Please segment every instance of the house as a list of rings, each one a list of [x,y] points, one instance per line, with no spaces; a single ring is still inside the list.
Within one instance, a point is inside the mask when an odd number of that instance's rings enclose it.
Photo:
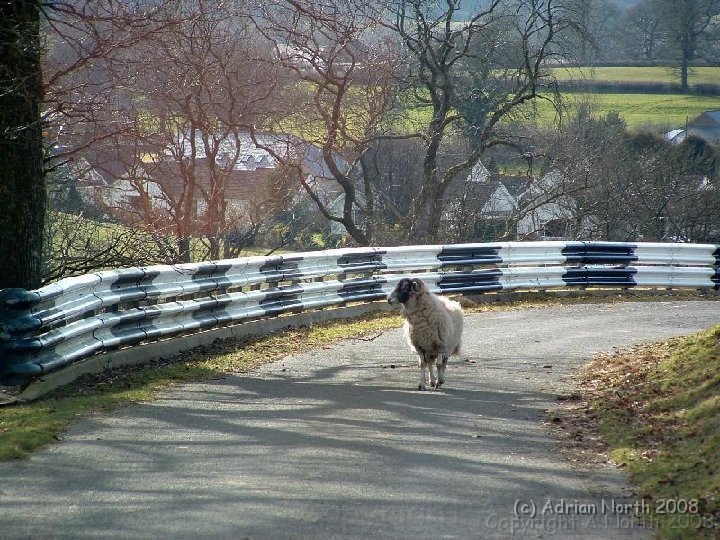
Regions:
[[[192,141],[189,134],[180,132],[173,143],[161,148],[128,149],[111,148],[94,152],[76,163],[72,174],[85,201],[96,205],[126,222],[151,221],[158,226],[176,221],[181,213],[187,213],[188,199],[192,197],[191,210],[195,230],[203,230],[212,218],[208,213],[222,207],[226,223],[255,224],[270,207],[277,207],[285,201],[289,204],[306,195],[294,175],[301,174],[325,202],[338,198],[340,190],[323,158],[323,149],[295,137],[259,134],[253,139],[249,133],[232,133],[222,138],[210,137],[204,140],[202,132],[194,131]],[[334,158],[341,168],[348,166],[337,154]]]
[[[573,198],[562,194],[562,175],[557,171],[551,171],[540,178],[525,176],[512,176],[495,174],[489,175],[481,182],[476,182],[477,174],[469,174],[467,181],[476,183],[471,195],[478,201],[479,209],[476,216],[483,224],[485,235],[511,232],[514,239],[533,239],[550,240],[569,239],[577,236],[579,226],[582,234],[591,234],[593,219],[588,216],[576,217],[576,203]],[[498,226],[492,227],[494,221]]]
[[[688,122],[686,128],[687,136],[693,136],[703,139],[712,144],[720,144],[720,109],[716,110],[709,110],[702,113]]]
[[[457,216],[464,216],[462,237],[469,237],[474,241],[488,241],[511,234],[514,239],[516,235],[517,219],[519,215],[522,196],[532,179],[526,176],[509,176],[491,173],[479,162],[473,168],[464,181],[454,187],[455,192],[450,194],[443,218],[450,227],[457,220]]]
[[[688,137],[696,137],[704,140],[711,144],[720,145],[720,109],[716,110],[709,110],[704,112],[687,122],[685,129],[678,129],[672,130],[664,134],[664,139],[674,144],[679,144]]]
[[[568,239],[574,236],[572,230],[575,214],[574,209],[575,201],[563,193],[564,176],[556,170],[551,170],[540,178],[534,179],[523,194],[521,215],[518,224],[518,236],[522,238],[548,240],[557,240]]]
[[[520,209],[521,202],[523,195],[527,191],[532,180],[530,177],[524,176],[493,175],[485,183],[488,189],[487,197],[483,204],[480,211],[481,215],[493,218],[505,218],[516,215]]]
[[[158,186],[154,185],[144,168],[142,163],[132,154],[116,148],[111,151],[104,149],[96,150],[74,160],[69,167],[69,175],[74,179],[77,190],[84,202],[91,205],[98,205],[107,209],[122,207],[133,208],[138,206],[137,200],[140,192],[145,192],[160,200],[161,191]]]

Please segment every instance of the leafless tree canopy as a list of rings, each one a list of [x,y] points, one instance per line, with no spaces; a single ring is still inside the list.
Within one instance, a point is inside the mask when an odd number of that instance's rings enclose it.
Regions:
[[[587,110],[563,115],[561,125],[551,128],[532,124],[533,105],[545,101],[565,113],[550,67],[620,50],[612,9],[604,0],[431,0],[269,0],[154,0],[101,2],[51,2],[34,4],[37,11],[7,11],[8,35],[35,35],[39,64],[26,63],[3,82],[5,89],[29,89],[17,95],[39,114],[35,120],[23,120],[14,101],[4,108],[15,130],[44,143],[44,165],[52,210],[45,224],[44,270],[46,279],[118,265],[184,261],[235,256],[256,242],[271,251],[295,235],[298,248],[309,238],[316,245],[443,242],[501,238],[587,237],[617,239],[710,239],[718,232],[707,224],[717,208],[716,150],[686,144],[673,150],[660,141],[642,143],[614,116],[599,120]],[[669,20],[660,24],[648,0],[633,8],[624,31],[652,56],[654,48],[667,46]],[[694,26],[677,40],[704,39],[711,30],[716,1],[685,1]],[[37,169],[33,200],[39,219],[30,227],[37,232],[45,213],[43,171]],[[8,58],[22,49],[21,40],[6,49]]]
[[[409,241],[437,241],[446,194],[459,175],[468,173],[487,149],[495,145],[511,143],[502,124],[519,112],[524,104],[543,97],[542,79],[547,80],[547,63],[562,51],[558,38],[562,33],[577,26],[570,10],[561,1],[505,1],[495,0],[477,3],[477,9],[464,19],[457,20],[462,3],[456,0],[435,3],[417,0],[404,0],[393,3],[394,21],[386,26],[400,37],[406,51],[408,69],[403,81],[417,106],[431,110],[430,118],[419,134],[425,143],[422,184],[406,219]],[[456,144],[458,137],[464,137],[468,143],[468,150],[444,167],[439,167],[439,157],[445,144]]]

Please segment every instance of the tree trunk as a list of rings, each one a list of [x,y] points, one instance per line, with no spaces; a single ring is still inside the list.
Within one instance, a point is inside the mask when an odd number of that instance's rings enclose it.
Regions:
[[[221,259],[220,252],[221,254],[221,236],[211,236],[208,238],[209,248],[209,260],[217,260]]]
[[[177,239],[177,246],[178,250],[177,263],[190,263],[191,261],[190,238],[185,237],[181,237]]]
[[[36,1],[21,0],[0,3],[0,103],[0,288],[17,287],[34,289],[40,286],[44,220],[46,211],[46,194],[43,164],[42,133],[40,110],[43,95],[40,63],[39,6]]]
[[[689,72],[689,66],[690,62],[686,54],[684,54],[682,59],[680,72],[681,80],[681,90],[684,92],[688,92],[689,88],[688,78]]]
[[[446,116],[449,106],[443,102],[442,107],[438,104],[428,130],[429,136],[429,141],[425,151],[423,163],[423,179],[420,192],[413,202],[409,216],[410,224],[408,242],[412,244],[423,244],[434,241],[437,236],[439,222],[435,222],[433,215],[437,212],[438,201],[444,194],[440,188],[438,174],[438,152],[444,135],[441,126]]]
[[[436,242],[439,234],[440,218],[442,208],[441,201],[443,194],[437,181],[437,176],[434,171],[429,175],[435,180],[425,182],[419,195],[414,201],[409,214],[410,221],[409,232],[407,240],[410,245],[417,245]]]

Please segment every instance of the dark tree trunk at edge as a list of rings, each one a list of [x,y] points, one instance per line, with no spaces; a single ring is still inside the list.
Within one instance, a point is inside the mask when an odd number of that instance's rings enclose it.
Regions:
[[[36,1],[21,0],[0,3],[0,289],[11,287],[34,289],[40,286],[44,220],[46,209],[46,196],[43,166],[42,131],[40,116],[42,85],[40,65],[39,7]]]

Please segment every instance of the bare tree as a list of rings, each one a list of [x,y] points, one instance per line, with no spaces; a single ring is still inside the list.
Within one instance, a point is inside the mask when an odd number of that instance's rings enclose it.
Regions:
[[[643,60],[647,61],[655,59],[657,54],[656,47],[659,38],[662,16],[654,7],[651,0],[643,0],[631,8],[628,13],[631,23],[630,28],[634,31],[630,34],[636,49],[632,52]]]
[[[93,63],[81,62],[68,72],[76,106],[68,113],[63,109],[62,118],[82,118],[86,130],[63,128],[63,150],[93,156],[93,165],[102,169],[109,161],[121,164],[113,170],[117,184],[96,199],[106,212],[128,223],[144,228],[166,249],[168,237],[176,242],[166,257],[175,262],[191,260],[191,238],[197,238],[195,249],[205,244],[207,257],[216,259],[233,252],[225,238],[230,234],[234,247],[253,237],[263,220],[285,199],[277,170],[264,175],[270,185],[261,193],[234,184],[253,182],[254,163],[244,167],[239,160],[247,153],[247,128],[268,113],[274,69],[270,60],[254,42],[254,30],[249,27],[247,2],[228,0],[219,3],[196,0],[179,4],[171,1],[152,12],[155,18],[142,25],[114,28],[126,19],[114,13],[82,13],[83,26],[73,25],[70,30],[63,28],[63,36],[80,34],[70,41],[71,58],[94,58]],[[227,191],[241,192],[246,199],[238,203]],[[117,51],[108,37],[116,34]]]
[[[572,237],[582,231],[581,237],[617,241],[671,241],[715,242],[720,232],[718,226],[720,157],[712,147],[703,141],[691,138],[677,146],[648,133],[630,134],[621,118],[615,112],[599,118],[590,107],[583,107],[553,133],[544,130],[537,135],[538,153],[543,155],[544,168],[558,175],[553,200],[567,205],[568,217],[576,224],[567,229],[567,236]]]
[[[702,141],[690,139],[675,147],[666,141],[647,135],[629,138],[628,143],[634,154],[635,158],[629,166],[627,187],[624,207],[633,231],[639,239],[651,241],[688,241],[693,242],[714,241],[718,236],[718,186],[717,167],[718,159],[713,150]]]
[[[189,251],[188,239],[197,228],[198,209],[202,215],[201,236],[208,241],[210,258],[220,258],[222,234],[233,228],[228,207],[227,189],[246,144],[243,132],[267,111],[267,99],[271,94],[273,68],[267,58],[263,58],[249,31],[243,3],[228,1],[221,3],[198,0],[192,3],[191,17],[179,30],[162,36],[146,51],[163,69],[146,78],[145,89],[153,112],[159,115],[157,129],[147,138],[166,151],[153,157],[159,166],[155,169],[160,174],[169,160],[178,170],[164,168],[182,179],[182,186],[173,203],[174,233],[183,246],[180,251],[182,259],[187,259]]]
[[[49,2],[44,11],[47,28],[43,65],[45,92],[43,106],[47,166],[51,168],[72,158],[75,153],[112,137],[121,135],[134,129],[132,113],[138,106],[134,89],[139,74],[147,69],[146,58],[138,54],[138,48],[156,35],[172,32],[185,16],[174,10],[172,0],[161,0],[150,3],[130,3],[104,0],[97,2]]]
[[[518,0],[507,2],[495,0],[482,3],[478,11],[463,19],[458,19],[460,1],[427,2],[420,0],[400,0],[394,3],[395,20],[389,27],[401,38],[407,53],[407,86],[414,103],[425,110],[429,118],[421,135],[425,142],[422,185],[405,220],[409,241],[416,242],[432,241],[438,238],[445,194],[458,175],[467,174],[486,149],[496,145],[509,143],[508,133],[503,130],[503,122],[519,113],[524,105],[543,96],[542,79],[547,76],[546,62],[557,54],[560,49],[556,41],[560,33],[577,24],[561,2],[553,0]],[[442,145],[463,132],[471,139],[470,150],[441,170],[438,160]]]
[[[624,121],[614,112],[601,117],[592,103],[583,103],[567,113],[564,122],[555,126],[544,126],[532,137],[536,142],[538,156],[546,173],[551,171],[557,179],[543,196],[552,201],[562,201],[569,217],[567,236],[574,238],[599,238],[607,240],[627,240],[623,231],[627,216],[625,201],[628,166],[633,160],[632,153],[625,143],[626,134]]]
[[[654,7],[663,24],[672,51],[672,55],[679,71],[681,88],[686,92],[689,88],[689,74],[691,66],[701,49],[702,45],[713,25],[717,26],[717,18],[720,14],[720,0],[654,0]]]
[[[265,3],[256,25],[271,47],[275,58],[286,74],[283,89],[278,89],[285,113],[277,114],[261,127],[280,135],[291,132],[302,138],[287,137],[288,146],[310,142],[321,149],[321,162],[312,176],[298,170],[298,181],[326,220],[340,224],[358,244],[366,245],[372,242],[376,216],[371,179],[364,175],[358,164],[361,157],[378,137],[383,136],[388,128],[386,116],[392,105],[395,72],[397,67],[397,51],[392,39],[378,23],[382,15],[382,4],[378,2],[328,0],[321,2],[281,0]],[[281,154],[269,148],[278,160],[298,168],[297,152]],[[334,194],[330,199],[323,196],[323,189]],[[331,204],[339,199],[340,205]]]
[[[156,34],[170,30],[179,22],[179,17],[170,8],[174,2],[161,0],[153,3],[97,2],[88,3],[66,2],[43,3],[43,25],[44,51],[42,68],[44,73],[43,132],[46,171],[51,199],[45,227],[46,238],[43,251],[42,278],[43,283],[71,275],[131,264],[145,264],[165,261],[163,241],[138,231],[103,222],[106,218],[102,212],[80,200],[77,182],[84,164],[82,156],[131,132],[135,96],[132,90],[137,74],[143,67],[141,59],[134,53],[139,44]],[[75,203],[68,205],[67,194],[75,194]]]
[[[134,34],[138,26],[127,23],[140,20],[144,28],[154,25],[153,14],[157,7],[136,10],[127,17],[121,17],[126,11],[122,3],[94,2],[92,6],[66,2],[43,2],[33,1],[3,2],[0,6],[0,54],[0,158],[0,194],[5,208],[0,215],[0,258],[2,267],[0,287],[20,286],[31,288],[38,286],[41,279],[44,222],[47,209],[46,191],[43,163],[42,120],[56,117],[73,107],[71,98],[62,106],[53,91],[59,91],[68,75],[82,66],[87,66],[103,47],[85,32],[87,20],[103,21],[103,28],[94,34],[96,38],[126,27],[123,36]],[[42,59],[43,47],[51,51],[58,42],[69,43],[73,41],[79,47],[64,65],[45,70],[44,81]],[[49,114],[47,103],[55,101],[55,114]],[[115,49],[122,47],[122,38],[114,42]],[[97,109],[97,103],[86,103],[86,108]],[[65,89],[61,92],[67,96],[74,91]],[[99,45],[93,53],[92,44]],[[48,36],[47,42],[43,42],[43,36]],[[103,86],[96,82],[95,88]]]
[[[88,219],[83,216],[54,211],[48,213],[46,223],[45,256],[43,260],[42,284],[50,283],[62,278],[125,266],[135,266],[168,262],[167,252],[172,246],[163,245],[168,237],[154,236],[141,229]]]

